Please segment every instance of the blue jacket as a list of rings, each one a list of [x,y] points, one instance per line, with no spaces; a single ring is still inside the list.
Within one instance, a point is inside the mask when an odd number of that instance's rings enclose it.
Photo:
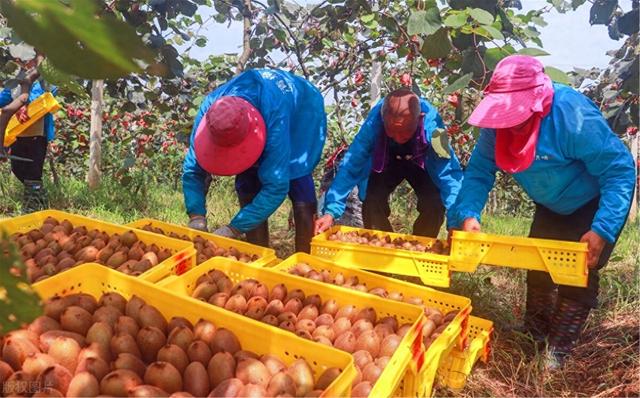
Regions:
[[[266,126],[266,142],[264,150],[258,161],[258,176],[262,186],[261,190],[251,203],[240,210],[229,225],[243,232],[250,231],[263,222],[278,208],[285,198],[289,189],[289,181],[310,174],[320,160],[326,136],[326,117],[323,98],[320,93],[310,82],[285,71],[266,69],[254,69],[242,73],[216,89],[205,98],[196,117],[191,134],[190,147],[184,162],[182,179],[185,204],[188,214],[206,214],[205,195],[205,179],[208,174],[197,162],[194,150],[194,136],[201,119],[212,104],[219,98],[225,96],[238,96],[248,101],[260,111]]]
[[[599,208],[590,228],[610,243],[615,241],[625,221],[635,185],[635,168],[632,156],[620,139],[613,133],[597,107],[587,97],[567,86],[554,83],[554,97],[550,113],[542,120],[535,159],[530,168],[512,175],[533,201],[557,213],[565,215],[570,214],[599,195]],[[464,219],[472,217],[480,220],[480,215],[494,183],[497,167],[495,161],[495,130],[483,129],[465,171],[465,178],[455,206],[448,212],[449,227],[460,227]]]
[[[372,169],[374,151],[378,137],[385,132],[381,112],[384,98],[373,107],[348,150],[341,163],[336,176],[325,197],[324,214],[330,214],[335,219],[340,218],[345,210],[346,199],[353,188],[358,185],[360,199],[364,201],[366,197],[368,179]],[[425,168],[428,173],[440,191],[442,203],[447,209],[454,203],[462,182],[463,174],[459,162],[454,152],[450,147],[450,159],[444,158],[438,156],[430,145],[425,155]],[[425,113],[424,120],[424,131],[426,140],[430,144],[434,130],[439,127],[445,127],[436,108],[424,99],[420,99],[421,111]]]
[[[53,117],[54,116],[50,113],[44,116],[44,132],[48,142],[55,138],[55,126]],[[44,94],[45,92],[39,81],[35,81],[31,88],[28,100],[30,102],[34,100]],[[0,93],[0,107],[4,107],[13,101],[11,90],[4,88]],[[57,91],[57,87],[52,87],[51,93],[55,95]]]

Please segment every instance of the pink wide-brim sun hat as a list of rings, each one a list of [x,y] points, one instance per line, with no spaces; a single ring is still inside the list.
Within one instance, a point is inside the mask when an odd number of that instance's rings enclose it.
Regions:
[[[528,120],[534,113],[542,111],[542,103],[545,91],[549,89],[551,83],[549,78],[544,72],[544,65],[534,57],[522,55],[513,55],[505,58],[498,63],[495,69],[489,85],[485,88],[484,97],[468,119],[469,124],[479,127],[486,128],[500,129],[514,127]]]
[[[250,103],[242,98],[233,96],[225,96],[215,101],[201,120],[197,128],[194,143],[194,147],[197,163],[206,171],[211,174],[223,176],[237,175],[248,169],[257,162],[264,149],[266,140],[266,130],[265,123],[259,111]]]

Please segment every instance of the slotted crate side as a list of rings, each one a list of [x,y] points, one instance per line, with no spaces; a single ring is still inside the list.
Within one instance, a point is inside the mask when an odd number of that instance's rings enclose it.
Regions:
[[[450,267],[452,271],[474,272],[479,264],[499,266],[548,272],[555,283],[581,287],[585,287],[587,282],[588,270],[586,263],[587,247],[585,243],[571,242],[532,238],[514,237],[481,233],[454,231],[451,250]]]
[[[335,396],[350,397],[351,384],[357,374],[351,356],[341,351],[299,338],[292,334],[233,313],[212,306],[194,299],[175,295],[149,282],[125,275],[97,264],[84,264],[33,285],[34,289],[44,298],[75,293],[86,293],[98,298],[104,293],[114,291],[119,293],[128,299],[134,294],[156,307],[168,320],[174,316],[185,317],[194,324],[201,318],[211,321],[218,327],[224,327],[234,332],[238,338],[243,349],[263,354],[270,353],[277,356],[288,364],[299,358],[305,358],[312,368],[316,378],[329,367],[336,367],[342,369],[342,373],[325,392],[324,396],[329,397]]]
[[[474,366],[480,358],[485,364],[489,360],[491,338],[493,333],[493,322],[479,317],[471,316],[469,320],[470,327],[469,334],[470,345],[464,350],[454,349],[445,359],[438,370],[438,378],[440,383],[454,390],[459,390],[465,387],[467,378],[471,373]]]
[[[362,229],[344,226],[335,226],[327,231],[314,237],[311,243],[311,254],[331,260],[342,266],[408,276],[418,276],[426,285],[441,287],[450,287],[449,256],[440,254],[428,253],[398,249],[383,248],[329,240],[328,237],[335,232],[351,232],[368,233],[378,235],[389,235],[392,239],[399,238],[407,240],[415,240],[427,246],[431,246],[437,240],[431,238],[373,230]]]
[[[422,349],[422,328],[424,324],[424,313],[419,307],[399,302],[393,302],[368,294],[338,287],[283,273],[272,269],[252,267],[245,264],[224,258],[213,258],[186,273],[167,282],[160,282],[160,286],[177,294],[190,296],[196,286],[197,279],[210,270],[217,269],[225,273],[235,283],[250,278],[257,280],[264,284],[270,289],[277,284],[284,283],[288,289],[301,289],[307,295],[319,294],[323,301],[334,298],[339,305],[354,305],[359,308],[372,307],[376,310],[377,317],[396,316],[399,324],[409,323],[413,325],[404,337],[396,351],[373,388],[370,396],[390,396],[398,387],[411,363],[412,358],[418,356]]]
[[[240,251],[252,255],[260,256],[257,260],[250,263],[255,266],[270,266],[275,262],[276,258],[275,250],[248,243],[243,241],[231,239],[213,234],[200,231],[185,227],[149,218],[143,218],[127,224],[129,227],[142,230],[144,226],[151,224],[154,227],[160,228],[167,233],[175,233],[179,235],[185,235],[192,239],[198,236],[213,242],[218,246],[228,249],[234,247]]]
[[[136,234],[140,240],[146,244],[154,243],[160,247],[175,251],[172,256],[137,277],[152,282],[156,282],[168,275],[182,273],[195,265],[195,250],[192,243],[176,239],[165,237],[145,231],[135,230]],[[47,217],[53,217],[61,221],[66,219],[75,226],[84,226],[90,229],[98,229],[111,235],[116,233],[121,234],[128,231],[132,228],[56,210],[45,210],[0,221],[0,230],[4,230],[10,234],[21,232],[27,232],[33,229],[40,228]]]

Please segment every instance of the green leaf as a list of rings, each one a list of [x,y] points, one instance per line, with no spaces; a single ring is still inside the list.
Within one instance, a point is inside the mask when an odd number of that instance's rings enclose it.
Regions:
[[[494,18],[492,14],[480,8],[473,8],[469,10],[469,12],[470,16],[479,23],[485,25],[489,25],[493,22]]]
[[[463,12],[459,12],[461,13],[452,14],[446,17],[444,21],[444,25],[453,28],[459,28],[466,24],[468,19],[468,15]]]
[[[5,232],[0,238],[0,334],[5,334],[12,330],[17,329],[30,322],[42,314],[41,302],[40,298],[28,283],[26,266],[22,263],[15,247]]]
[[[343,35],[344,40],[350,45],[353,46],[357,45],[356,44],[355,36],[351,33],[347,32],[346,31]]]
[[[360,17],[360,20],[364,23],[366,24],[369,23],[375,19],[375,14],[371,13],[373,14],[367,14]]]
[[[17,2],[5,1],[0,2],[0,11],[6,18],[8,23],[24,41],[43,51],[55,66],[64,72],[84,78],[92,79],[119,78],[134,72],[142,72],[141,68],[136,61],[140,60],[149,63],[153,61],[153,54],[144,44],[131,26],[99,10],[96,2],[79,0],[66,0],[66,4],[59,1],[21,0]]]
[[[542,18],[538,16],[533,16],[530,21],[539,26],[544,27],[548,25],[546,21]]]
[[[523,48],[519,50],[518,49],[517,53],[522,55],[537,56],[547,56],[550,54],[540,49],[534,48]]]
[[[427,4],[428,9],[413,11],[410,16],[407,27],[407,33],[410,35],[415,35],[424,34],[429,35],[435,33],[441,26],[441,22],[439,10],[434,0]]]
[[[560,83],[570,85],[571,81],[569,77],[566,73],[559,69],[554,67],[549,66],[545,66],[544,70],[547,75],[554,81]]]
[[[421,49],[421,55],[427,59],[434,59],[447,57],[451,51],[452,47],[451,40],[448,33],[448,29],[442,28],[435,33],[426,37]]]
[[[495,69],[498,62],[507,56],[512,54],[516,51],[510,46],[505,46],[501,48],[491,48],[487,49],[484,55],[484,61],[487,68],[491,70]]]
[[[441,128],[437,128],[433,131],[432,136],[431,145],[437,155],[441,158],[450,159],[450,152],[451,148],[448,135],[445,129]]]
[[[55,85],[64,90],[65,89],[81,97],[89,97],[83,86],[78,83],[75,78],[55,68],[49,60],[46,59],[39,65],[38,70],[42,78],[48,83]]]
[[[472,79],[472,73],[467,73],[459,78],[454,82],[443,90],[443,94],[446,95],[462,89],[466,87]]]
[[[497,29],[490,25],[483,25],[482,28],[484,28],[493,39],[502,40],[504,40],[504,35]]]
[[[29,61],[35,58],[36,54],[35,49],[31,46],[25,43],[21,43],[16,45],[9,45],[8,47],[11,57],[19,59],[23,61]]]

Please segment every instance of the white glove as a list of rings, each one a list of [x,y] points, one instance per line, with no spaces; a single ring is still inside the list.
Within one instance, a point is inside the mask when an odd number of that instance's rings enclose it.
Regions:
[[[241,236],[241,232],[234,228],[228,225],[225,225],[212,232],[216,235],[229,238],[235,239],[239,239]]]

